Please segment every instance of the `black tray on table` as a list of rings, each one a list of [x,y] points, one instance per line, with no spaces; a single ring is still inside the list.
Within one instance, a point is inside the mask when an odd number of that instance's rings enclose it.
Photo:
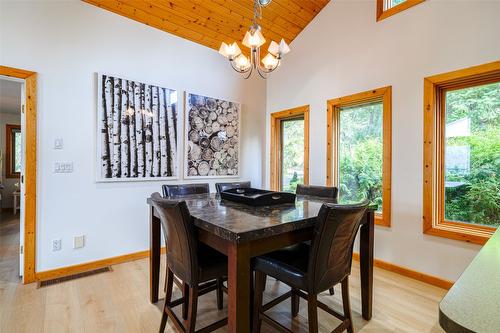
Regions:
[[[223,190],[220,194],[221,199],[240,203],[253,206],[266,206],[290,203],[295,203],[296,196],[294,193],[282,192],[278,192],[258,189],[252,188],[235,188],[224,191]]]

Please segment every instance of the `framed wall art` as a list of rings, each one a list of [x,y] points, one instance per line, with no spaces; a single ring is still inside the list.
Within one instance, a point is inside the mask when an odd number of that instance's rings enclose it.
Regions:
[[[178,114],[177,91],[167,88],[104,74],[98,74],[97,157],[97,181],[126,181],[178,179]]]
[[[238,103],[191,93],[186,93],[185,109],[185,161],[184,166],[186,178],[237,178],[240,174],[240,143],[241,105]]]

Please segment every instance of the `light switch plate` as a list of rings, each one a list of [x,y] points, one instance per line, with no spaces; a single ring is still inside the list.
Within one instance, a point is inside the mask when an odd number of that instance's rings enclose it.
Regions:
[[[76,249],[85,247],[84,246],[84,242],[85,236],[83,235],[79,236],[75,236],[74,239],[74,244],[73,248]]]
[[[54,165],[54,173],[72,173],[73,171],[73,162],[56,162]]]
[[[54,149],[63,149],[64,143],[63,144],[63,139],[61,138],[56,138],[54,142]]]

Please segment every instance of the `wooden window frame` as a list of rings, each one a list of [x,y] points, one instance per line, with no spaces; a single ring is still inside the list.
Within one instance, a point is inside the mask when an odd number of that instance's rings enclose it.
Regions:
[[[443,95],[446,91],[465,88],[500,81],[500,61],[499,61],[424,78],[424,123],[423,188],[423,233],[456,240],[460,240],[477,244],[484,244],[491,236],[495,232],[496,228],[455,221],[444,220],[444,146],[445,140],[444,135],[445,111]]]
[[[14,172],[12,162],[13,164],[13,156],[14,152],[12,148],[12,138],[14,131],[21,131],[21,125],[6,124],[6,154],[5,152],[6,160],[6,178],[19,178],[20,176],[20,172]]]
[[[282,149],[281,142],[281,121],[292,119],[298,117],[303,117],[304,121],[304,184],[309,185],[309,105],[305,105],[277,112],[271,114],[271,133],[270,156],[270,186],[271,190],[281,190],[280,186],[281,184],[281,153]]]
[[[377,213],[375,216],[375,223],[380,226],[391,227],[391,191],[392,135],[392,87],[388,86],[338,98],[327,100],[327,173],[326,182],[327,186],[339,186],[338,164],[339,158],[339,151],[338,147],[339,141],[339,132],[340,108],[345,107],[361,105],[376,101],[382,101],[383,107],[383,160],[382,183],[382,199],[383,201],[382,214]]]
[[[404,2],[400,4],[385,10],[384,9],[384,2],[388,1],[392,1],[390,0],[377,0],[377,14],[376,16],[377,22],[403,11],[419,4],[425,1],[426,0],[407,0]]]

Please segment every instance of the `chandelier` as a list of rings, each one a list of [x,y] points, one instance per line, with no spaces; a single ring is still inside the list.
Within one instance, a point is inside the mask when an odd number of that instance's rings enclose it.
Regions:
[[[258,21],[262,16],[262,8],[269,4],[272,0],[254,0],[254,16],[252,25],[246,33],[243,39],[242,44],[250,49],[250,59],[244,55],[236,42],[229,45],[223,42],[220,47],[219,53],[228,59],[233,69],[244,76],[245,80],[249,78],[254,70],[265,80],[269,74],[279,67],[283,56],[291,50],[288,45],[282,38],[279,44],[272,40],[268,48],[268,53],[261,61],[261,46],[265,44],[266,40],[263,35]]]

